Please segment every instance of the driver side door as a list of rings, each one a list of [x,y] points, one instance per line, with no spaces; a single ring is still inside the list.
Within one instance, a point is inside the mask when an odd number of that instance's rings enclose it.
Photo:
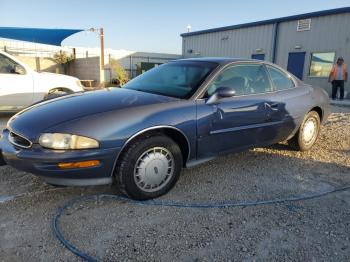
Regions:
[[[260,63],[242,63],[229,66],[222,70],[209,85],[206,93],[202,99],[197,100],[197,147],[198,149],[197,154],[198,158],[202,158],[211,157],[223,153],[238,151],[259,145],[270,144],[275,138],[278,132],[274,128],[275,124],[280,121],[278,111],[279,104],[274,102],[274,91],[264,64]],[[216,104],[207,104],[208,98],[220,87],[229,87],[235,90],[236,94],[232,97],[219,99]]]
[[[0,53],[0,111],[17,111],[31,104],[33,99],[33,82],[32,75],[28,72],[26,72],[25,68],[20,65],[8,57]]]

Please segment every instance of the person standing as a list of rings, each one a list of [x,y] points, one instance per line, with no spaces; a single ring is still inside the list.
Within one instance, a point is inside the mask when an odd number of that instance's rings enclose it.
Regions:
[[[347,66],[344,62],[344,59],[341,57],[339,57],[335,65],[334,64],[330,73],[328,81],[332,83],[332,99],[335,100],[337,95],[338,87],[340,90],[340,100],[343,100],[344,96],[344,84],[347,80],[348,77]]]

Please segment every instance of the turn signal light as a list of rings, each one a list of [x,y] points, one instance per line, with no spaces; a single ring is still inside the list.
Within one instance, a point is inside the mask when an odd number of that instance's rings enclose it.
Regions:
[[[88,160],[90,161],[73,162],[62,163],[58,163],[58,167],[62,169],[78,168],[82,168],[98,166],[100,163],[100,161],[98,160]]]

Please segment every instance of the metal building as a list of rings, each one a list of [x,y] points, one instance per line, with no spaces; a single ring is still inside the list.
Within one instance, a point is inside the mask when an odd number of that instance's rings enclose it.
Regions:
[[[332,65],[336,60],[338,56],[342,56],[350,66],[350,7],[341,8],[303,14],[243,24],[185,33],[181,34],[182,38],[182,53],[184,57],[201,57],[205,56],[218,57],[233,57],[252,58],[265,60],[273,62],[283,67],[301,79],[308,83],[320,86],[330,92],[331,88],[327,80]],[[347,97],[350,98],[350,86],[348,81],[345,86],[345,90],[348,94]]]

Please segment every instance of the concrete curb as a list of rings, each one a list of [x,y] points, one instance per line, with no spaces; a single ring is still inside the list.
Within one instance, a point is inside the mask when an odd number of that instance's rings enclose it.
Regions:
[[[330,105],[341,107],[350,107],[350,100],[347,100],[343,101],[330,101]]]

